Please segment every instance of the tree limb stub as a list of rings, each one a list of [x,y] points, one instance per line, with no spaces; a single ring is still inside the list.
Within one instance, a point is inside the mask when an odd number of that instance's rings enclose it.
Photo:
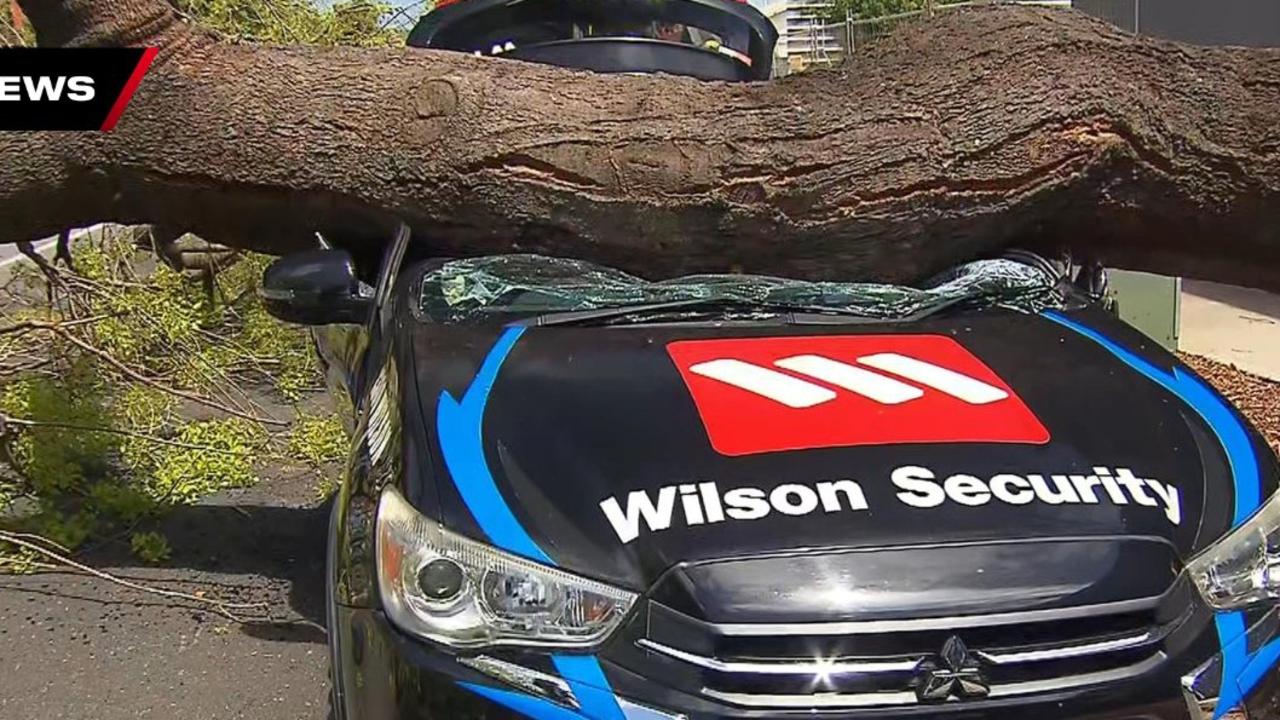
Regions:
[[[163,55],[113,134],[0,133],[0,241],[19,241],[98,221],[166,223],[226,244],[278,252],[309,245],[316,229],[354,247],[382,237],[398,215],[447,254],[523,250],[587,257],[652,276],[730,268],[821,278],[910,279],[1012,244],[1087,253],[1116,264],[1280,290],[1280,51],[1192,47],[1134,37],[1076,12],[1004,6],[957,10],[910,25],[837,68],[751,85],[710,84],[682,78],[595,75],[506,60],[432,51],[294,48],[225,44],[179,17],[163,0],[21,0],[43,45],[161,45]]]

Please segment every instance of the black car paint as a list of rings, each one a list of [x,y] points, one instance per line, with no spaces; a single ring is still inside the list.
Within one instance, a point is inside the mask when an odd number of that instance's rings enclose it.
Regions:
[[[1201,531],[1215,539],[1231,525],[1231,479],[1220,453],[1209,446],[1207,463],[1193,433],[1204,429],[1156,385],[1133,382],[1104,351],[1036,316],[996,310],[913,324],[814,328],[778,325],[749,328],[624,327],[529,329],[509,356],[489,396],[483,425],[489,464],[521,522],[562,566],[639,592],[674,564],[801,548],[868,548],[920,543],[919,522],[931,522],[928,542],[943,543],[1102,535],[1142,536],[1167,539],[1184,558],[1197,549]],[[728,458],[711,449],[689,394],[664,349],[666,343],[689,338],[825,334],[951,334],[1011,384],[1054,434],[1048,445],[955,444],[829,448]],[[943,474],[963,472],[985,477],[1001,472],[1088,473],[1093,466],[1131,467],[1147,476],[1172,482],[1182,490],[1187,519],[1176,527],[1148,508],[1103,504],[1058,508],[992,504],[962,511],[921,511],[894,503],[888,473],[899,465],[922,465]],[[758,521],[670,528],[622,546],[597,505],[608,496],[680,482],[712,480],[769,487],[784,482],[812,482],[848,477],[861,482],[872,510],[854,517],[843,513],[793,517],[773,515]],[[412,330],[413,356],[432,359],[416,368],[425,417],[433,419],[438,388],[460,397],[475,370],[469,353],[448,353],[452,346],[485,347],[493,331],[422,325]],[[441,521],[464,529],[473,518],[449,482],[439,483]],[[1206,504],[1205,485],[1219,489]],[[1035,347],[1052,349],[1030,359]]]
[[[837,620],[959,615],[991,602],[982,612],[1017,606],[1050,609],[1159,594],[1164,615],[1190,612],[1167,641],[1168,662],[1138,681],[1016,700],[988,700],[891,710],[823,711],[822,717],[1186,717],[1177,677],[1219,650],[1210,612],[1185,588],[1169,587],[1184,560],[1230,528],[1232,491],[1225,457],[1211,429],[1183,403],[1077,335],[1035,316],[990,310],[901,325],[792,328],[781,324],[531,329],[503,366],[484,417],[487,459],[514,513],[563,567],[645,593],[623,628],[598,653],[616,693],[693,717],[788,717],[809,712],[749,710],[709,701],[696,693],[700,678],[673,670],[633,644],[639,633],[684,632],[684,623]],[[834,448],[739,458],[720,458],[711,449],[663,345],[676,337],[895,332],[952,334],[1009,382],[1054,433],[1049,446],[909,446]],[[502,327],[425,325],[414,316],[412,283],[404,282],[369,330],[369,344],[358,365],[345,368],[366,435],[375,377],[393,378],[380,401],[395,420],[398,448],[374,461],[362,441],[338,500],[332,576],[336,681],[347,718],[523,718],[460,688],[459,681],[489,684],[494,681],[456,663],[450,654],[397,632],[377,608],[371,528],[379,490],[393,481],[420,511],[471,537],[486,538],[449,479],[433,429],[440,393],[462,397]],[[768,483],[777,477],[825,478],[834,471],[872,480],[904,458],[948,472],[1029,471],[1068,472],[1101,463],[1175,480],[1184,491],[1186,520],[1174,528],[1157,514],[1112,506],[1073,507],[1070,516],[997,506],[923,526],[898,507],[850,528],[823,518],[772,517],[750,523],[672,529],[622,546],[596,505],[607,494],[667,483],[669,474]],[[767,573],[782,587],[821,587],[821,565],[878,555],[878,576],[890,583],[933,547],[953,559],[916,574],[932,585],[926,606],[879,607],[869,613],[822,605],[803,592],[774,603],[758,603],[760,574]],[[1154,364],[1171,369],[1177,360],[1101,310],[1086,308],[1072,314]],[[982,597],[974,568],[1023,588],[1016,597]],[[1263,467],[1264,497],[1276,488],[1276,460],[1254,431],[1249,432]],[[546,666],[545,655],[507,651],[500,654],[528,665]],[[1063,553],[1061,563],[1026,562],[1048,548]],[[1271,678],[1251,696],[1251,704],[1274,690]]]

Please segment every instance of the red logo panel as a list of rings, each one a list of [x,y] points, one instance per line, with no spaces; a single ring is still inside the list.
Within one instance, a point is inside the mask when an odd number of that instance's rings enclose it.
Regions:
[[[722,454],[733,456],[801,449],[881,444],[982,442],[1042,444],[1049,440],[1049,432],[1019,397],[1000,377],[952,338],[939,335],[856,335],[834,336],[720,339],[671,342],[666,348],[689,389],[713,447]]]

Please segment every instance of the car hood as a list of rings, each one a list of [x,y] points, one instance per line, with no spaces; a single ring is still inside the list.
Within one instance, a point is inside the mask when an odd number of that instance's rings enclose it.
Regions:
[[[885,607],[928,596],[940,583],[964,588],[975,605],[1085,593],[1109,578],[1166,587],[1185,557],[1230,527],[1232,487],[1225,456],[1213,433],[1193,410],[1093,340],[1043,316],[990,310],[908,324],[790,325],[786,324],[488,328],[420,324],[412,330],[416,384],[433,468],[413,495],[448,526],[543,561],[629,588],[667,594],[703,609],[729,597],[723,618],[748,605],[767,613],[769,592],[790,592],[792,605],[814,598],[804,587],[879,588]],[[1089,310],[1082,319],[1164,369],[1176,361],[1109,316]]]

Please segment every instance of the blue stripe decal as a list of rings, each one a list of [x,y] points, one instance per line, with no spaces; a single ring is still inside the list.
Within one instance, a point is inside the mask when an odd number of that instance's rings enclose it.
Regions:
[[[458,682],[460,686],[489,700],[535,720],[584,720],[584,716],[545,699],[514,691],[504,690],[474,683]]]
[[[503,497],[487,464],[483,441],[483,417],[488,398],[502,365],[525,330],[524,326],[513,325],[506,328],[490,350],[460,402],[446,391],[440,395],[437,412],[437,430],[447,469],[468,510],[493,544],[507,551],[550,566],[556,565],[524,529]],[[581,715],[545,699],[522,693],[469,683],[459,683],[462,687],[536,720],[626,720],[597,659],[593,656],[552,655],[552,660],[569,684],[581,706]]]
[[[1269,673],[1280,657],[1280,640],[1274,640],[1266,644],[1253,654],[1249,652],[1245,613],[1241,611],[1218,613],[1215,620],[1220,640],[1223,645],[1223,682],[1215,715],[1215,719],[1241,704],[1248,693]]]
[[[1131,367],[1179,398],[1202,417],[1217,437],[1227,456],[1234,485],[1234,527],[1244,522],[1260,507],[1262,488],[1258,461],[1253,444],[1244,425],[1229,405],[1201,380],[1177,367],[1170,371],[1159,368],[1096,331],[1055,311],[1044,311],[1043,316],[1093,340]],[[1217,613],[1215,619],[1223,660],[1223,678],[1214,720],[1236,707],[1280,658],[1280,640],[1269,643],[1253,654],[1249,653],[1245,612],[1241,611]]]
[[[593,656],[552,654],[553,664],[566,681],[579,704],[580,711],[576,712],[546,699],[520,692],[460,681],[458,685],[485,698],[536,720],[628,720],[610,686],[597,659]]]
[[[1238,525],[1248,519],[1258,508],[1261,502],[1261,487],[1259,466],[1252,443],[1245,428],[1227,403],[1201,380],[1177,367],[1170,372],[1154,365],[1090,328],[1053,311],[1044,311],[1044,316],[1095,341],[1130,366],[1182,400],[1202,417],[1215,434],[1227,455],[1235,490],[1234,524]]]
[[[437,413],[437,431],[446,466],[455,485],[468,509],[487,536],[497,547],[550,566],[555,564],[520,524],[499,490],[485,458],[482,433],[483,417],[488,398],[502,364],[524,331],[523,326],[508,326],[489,352],[460,402],[444,390],[439,399]]]
[[[578,700],[584,715],[594,720],[626,720],[623,713],[599,662],[593,655],[552,655],[553,664],[568,683]]]

